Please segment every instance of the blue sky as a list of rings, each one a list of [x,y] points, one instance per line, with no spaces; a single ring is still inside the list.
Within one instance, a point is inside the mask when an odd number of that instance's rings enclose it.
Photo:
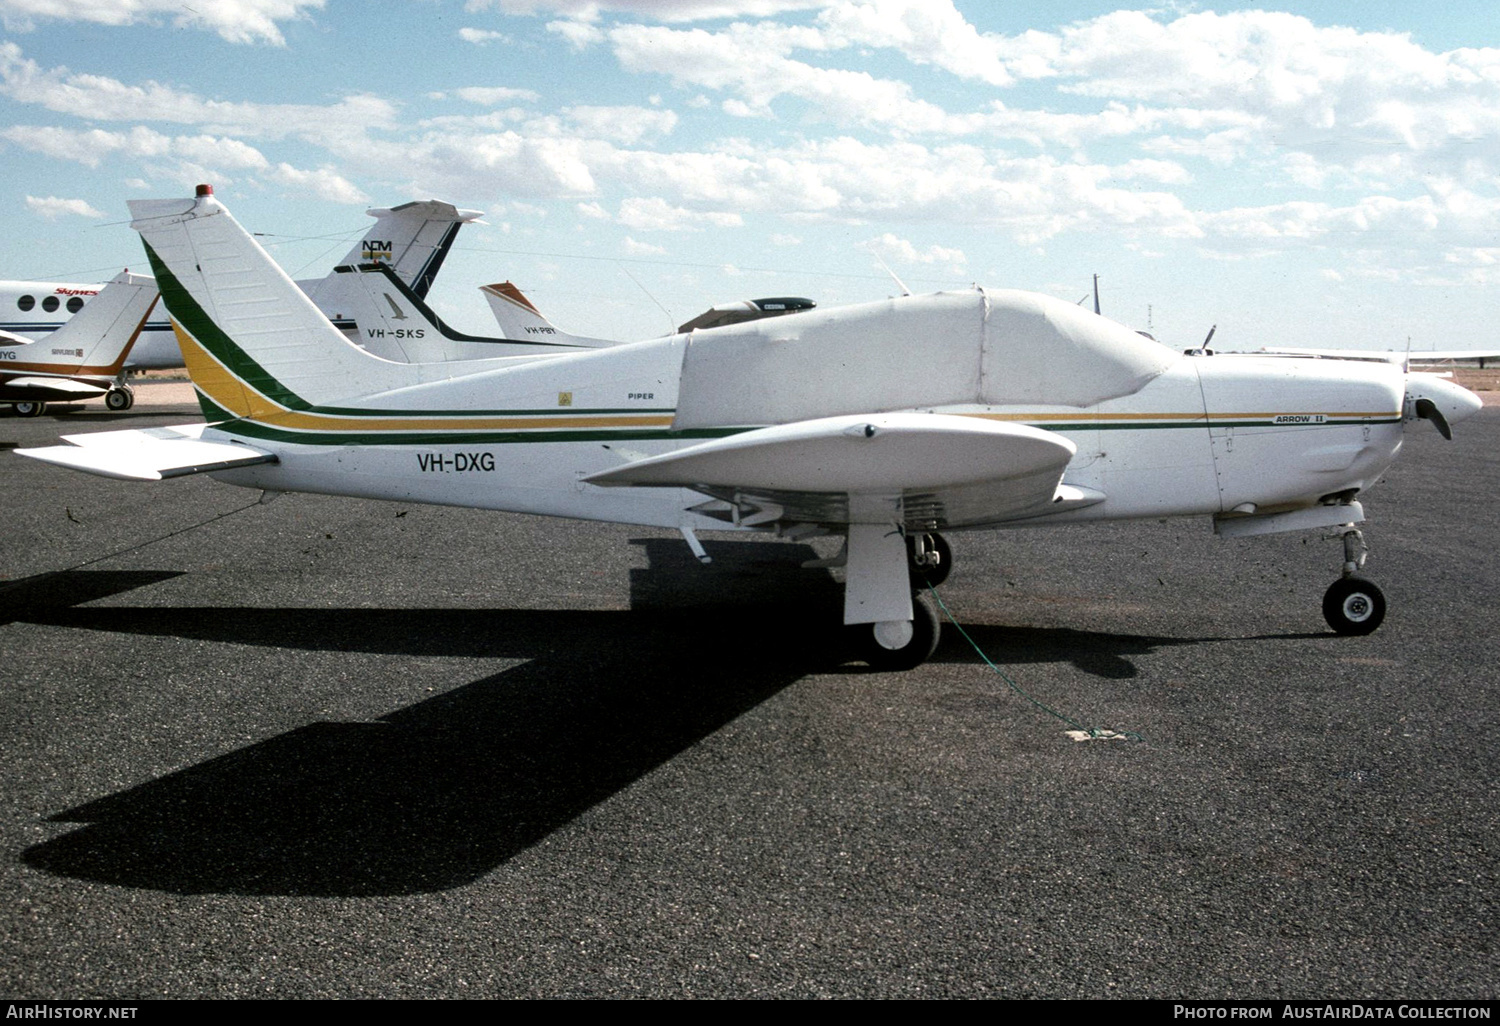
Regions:
[[[363,209],[431,196],[486,211],[487,225],[467,228],[432,297],[437,308],[471,331],[490,326],[476,285],[512,278],[564,329],[619,338],[658,335],[716,302],[767,295],[806,295],[825,305],[885,297],[894,290],[881,259],[916,292],[978,283],[1081,298],[1098,272],[1105,312],[1174,344],[1194,345],[1217,323],[1216,343],[1232,349],[1282,344],[1436,348],[1497,345],[1493,311],[1500,259],[1500,12],[1493,4],[1289,3],[1272,9],[1067,3],[1028,5],[935,0],[378,0],[224,0],[192,6],[160,0],[0,0],[0,146],[6,171],[0,191],[8,237],[0,277],[92,281],[144,262],[125,216],[126,199],[182,195],[204,180],[295,276],[321,275],[367,222]]]

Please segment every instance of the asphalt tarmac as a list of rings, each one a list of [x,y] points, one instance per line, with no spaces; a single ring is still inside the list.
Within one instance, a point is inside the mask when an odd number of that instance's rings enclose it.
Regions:
[[[700,567],[677,536],[646,530],[462,510],[291,495],[273,501],[200,477],[152,485],[107,481],[1,454],[0,643],[4,669],[0,698],[0,995],[18,998],[283,997],[860,997],[1495,998],[1499,979],[1500,769],[1496,620],[1500,407],[1460,425],[1453,443],[1419,424],[1387,479],[1366,495],[1369,568],[1391,602],[1386,625],[1367,639],[1331,635],[1318,610],[1342,551],[1315,533],[1221,542],[1204,519],[951,536],[957,566],[941,595],[972,638],[1027,692],[1082,724],[1137,733],[1142,740],[1073,742],[1065,724],[1012,690],[950,626],[934,661],[908,674],[874,674],[847,658],[838,626],[841,588],[831,572],[800,569],[809,545],[707,538],[714,565]],[[190,421],[190,405],[109,414],[95,404],[28,420],[0,414],[0,447],[47,444],[61,433]]]

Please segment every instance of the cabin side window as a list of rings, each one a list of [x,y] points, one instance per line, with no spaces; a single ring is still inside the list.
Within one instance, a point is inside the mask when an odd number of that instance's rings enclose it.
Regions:
[[[43,310],[50,313],[56,311],[61,303],[56,296],[47,296],[42,301],[42,306]]]
[[[30,295],[23,295],[18,298],[17,303],[18,309],[24,312],[29,311],[35,306],[35,298]]]
[[[67,312],[77,314],[83,307],[85,302],[83,298],[76,296],[69,298],[66,305]]]

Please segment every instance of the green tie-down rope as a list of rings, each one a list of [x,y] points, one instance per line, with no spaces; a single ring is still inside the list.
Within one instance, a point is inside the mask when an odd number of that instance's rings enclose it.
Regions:
[[[1121,738],[1137,741],[1145,741],[1141,735],[1132,731],[1114,731],[1084,726],[1074,719],[1051,708],[1027,692],[999,667],[980,647],[956,619],[938,594],[936,587],[929,583],[927,586],[938,606],[946,617],[989,667],[1017,694],[1038,708],[1087,735],[1090,740]]]

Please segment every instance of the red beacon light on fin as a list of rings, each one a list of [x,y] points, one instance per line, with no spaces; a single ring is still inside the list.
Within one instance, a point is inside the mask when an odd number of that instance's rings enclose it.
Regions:
[[[213,195],[214,190],[211,184],[200,184],[196,186],[196,196],[201,197]]]

